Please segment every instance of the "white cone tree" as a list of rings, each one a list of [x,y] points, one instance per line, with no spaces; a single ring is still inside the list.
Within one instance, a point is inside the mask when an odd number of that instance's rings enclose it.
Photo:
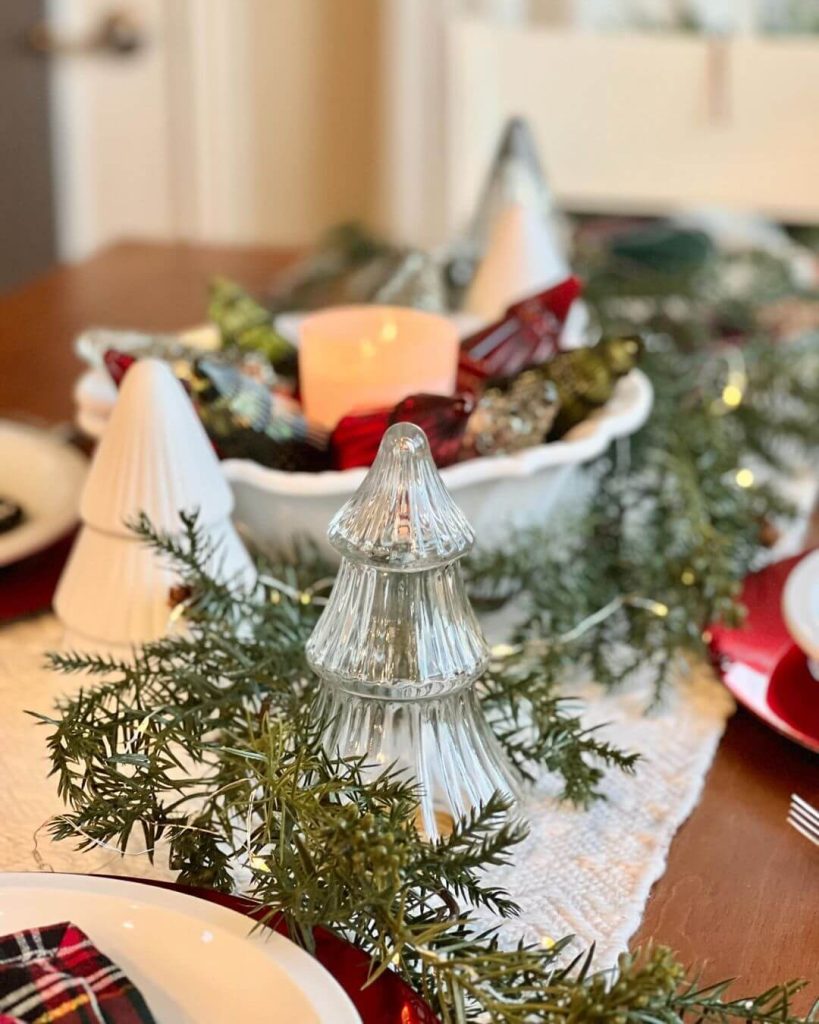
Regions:
[[[464,305],[465,311],[488,322],[500,319],[511,304],[549,287],[566,278],[570,272],[566,258],[556,242],[553,231],[539,212],[518,201],[510,201],[499,211],[490,231],[487,248],[468,291]]]
[[[516,783],[480,708],[473,686],[487,664],[488,651],[468,598],[458,563],[474,544],[473,531],[445,488],[433,461],[424,432],[414,424],[398,423],[386,432],[376,459],[362,485],[331,522],[328,538],[343,559],[332,594],[307,646],[308,661],[322,678],[327,749],[345,756],[363,756],[374,773],[394,762],[419,782],[422,796],[420,828],[432,838],[447,830],[445,822],[460,818],[497,791],[513,796]]]
[[[135,647],[166,634],[170,622],[169,589],[176,581],[176,573],[126,526],[144,512],[159,531],[175,535],[183,529],[180,513],[198,512],[198,523],[215,549],[211,569],[223,579],[252,579],[253,565],[231,522],[233,496],[210,443],[186,393],[166,363],[147,358],[134,364],[126,374],[115,406],[93,460],[79,508],[83,526],[60,581],[53,606],[66,629],[65,644],[80,650],[125,654]]]

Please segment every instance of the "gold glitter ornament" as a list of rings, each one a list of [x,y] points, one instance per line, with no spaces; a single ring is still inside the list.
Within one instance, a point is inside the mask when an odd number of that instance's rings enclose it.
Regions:
[[[557,389],[554,383],[535,370],[530,370],[522,373],[507,386],[491,386],[483,393],[467,423],[464,441],[464,453],[465,457],[509,453],[542,443],[551,429],[559,408]]]

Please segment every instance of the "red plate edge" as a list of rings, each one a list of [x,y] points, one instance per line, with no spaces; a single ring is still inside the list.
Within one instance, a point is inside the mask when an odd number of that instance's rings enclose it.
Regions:
[[[732,629],[719,625],[712,626],[710,646],[715,665],[727,688],[738,702],[782,735],[815,753],[819,753],[819,682],[809,673],[806,655],[793,643],[781,613],[781,598],[786,579],[796,564],[811,551],[773,564],[748,576],[744,583],[741,599],[749,612],[741,629]]]
[[[323,928],[316,928],[314,933],[316,944],[315,957],[342,987],[354,1005],[364,1024],[441,1024],[428,1005],[393,971],[387,970],[367,986],[370,958],[363,950]],[[105,877],[172,890],[215,903],[258,921],[262,909],[259,903],[248,898],[197,887],[151,879],[104,875]],[[287,937],[287,929],[279,919],[272,927]]]

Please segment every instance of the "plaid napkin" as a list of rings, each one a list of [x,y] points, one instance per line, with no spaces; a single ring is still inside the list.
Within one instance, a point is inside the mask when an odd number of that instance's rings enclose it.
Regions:
[[[154,1024],[154,1019],[141,995],[121,970],[98,950],[84,933],[73,924],[65,922],[31,930],[27,930],[0,938],[0,1024],[124,1024]]]

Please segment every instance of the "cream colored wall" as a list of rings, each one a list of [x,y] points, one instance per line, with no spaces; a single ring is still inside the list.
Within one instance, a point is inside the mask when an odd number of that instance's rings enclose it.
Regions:
[[[379,67],[380,13],[378,0],[232,0],[233,33],[226,53],[213,52],[213,60],[227,59],[230,68],[216,86],[221,93],[220,129],[210,146],[210,160],[226,147],[235,149],[232,172],[220,191],[210,196],[211,209],[204,211],[204,224],[210,234],[229,240],[299,243],[311,239],[318,231],[341,218],[355,216],[374,219],[380,207]]]

